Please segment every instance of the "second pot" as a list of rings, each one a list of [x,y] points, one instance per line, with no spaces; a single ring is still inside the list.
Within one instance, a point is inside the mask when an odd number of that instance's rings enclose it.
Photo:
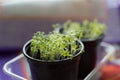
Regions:
[[[97,60],[97,53],[98,49],[100,46],[100,44],[103,38],[103,36],[100,36],[100,37],[94,40],[82,40],[82,41],[84,45],[84,51],[85,49],[84,54],[81,55],[81,59],[79,65],[79,71],[78,78],[83,79],[93,70],[96,64]]]

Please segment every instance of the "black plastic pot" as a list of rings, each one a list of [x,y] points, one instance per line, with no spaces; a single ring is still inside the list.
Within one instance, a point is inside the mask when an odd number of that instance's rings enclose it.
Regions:
[[[81,56],[80,62],[79,65],[79,69],[78,76],[79,80],[82,80],[92,71],[96,64],[97,60],[97,50],[100,44],[104,37],[104,35],[101,35],[100,37],[94,40],[80,40],[83,42],[84,46],[84,52]],[[62,33],[63,29],[63,27],[60,27],[56,29],[57,32]]]
[[[30,42],[32,41],[28,41],[24,46],[23,49],[23,53],[27,60],[29,64],[32,77],[32,80],[78,80],[77,78],[78,74],[79,64],[80,58],[83,48],[82,49],[80,52],[73,57],[73,59],[68,59],[60,60],[52,62],[48,62],[41,60],[33,58],[29,55]],[[80,44],[82,45],[81,41]]]
[[[81,55],[81,59],[79,65],[79,71],[78,78],[83,79],[92,71],[96,64],[97,60],[97,52],[101,42],[104,36],[100,36],[100,37],[94,40],[82,40],[82,41],[84,45],[84,50],[85,50],[84,54]]]

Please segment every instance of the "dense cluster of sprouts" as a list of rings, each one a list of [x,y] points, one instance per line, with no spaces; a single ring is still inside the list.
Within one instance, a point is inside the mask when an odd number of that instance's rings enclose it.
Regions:
[[[52,32],[47,35],[46,35],[42,32],[36,32],[33,37],[30,45],[30,49],[32,57],[34,57],[34,58],[39,55],[39,59],[42,60],[52,61],[57,60],[61,60],[67,58],[73,59],[71,58],[76,55],[76,53],[80,51],[81,49],[81,45],[79,45],[77,44],[77,40],[72,34],[68,35],[64,35],[59,33],[53,32]]]
[[[77,22],[73,22],[70,20],[66,21],[63,25],[59,24],[55,24],[52,26],[56,29],[57,28],[62,28],[62,33],[67,34],[75,33],[74,34],[75,36],[80,39],[85,40],[92,40],[96,39],[100,36],[103,35],[106,28],[106,25],[104,23],[100,23],[96,20],[92,21],[85,20],[82,22],[81,23]]]

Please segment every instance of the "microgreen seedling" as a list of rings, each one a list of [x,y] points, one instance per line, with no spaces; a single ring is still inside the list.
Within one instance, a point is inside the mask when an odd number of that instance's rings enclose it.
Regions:
[[[35,57],[39,54],[39,59],[43,60],[52,61],[57,60],[61,60],[67,58],[68,58],[72,59],[74,55],[76,55],[77,52],[81,50],[81,45],[77,45],[77,38],[75,38],[72,34],[66,35],[55,32],[52,32],[47,35],[46,35],[42,32],[36,32],[33,37],[30,45],[30,49],[32,57],[36,58]]]

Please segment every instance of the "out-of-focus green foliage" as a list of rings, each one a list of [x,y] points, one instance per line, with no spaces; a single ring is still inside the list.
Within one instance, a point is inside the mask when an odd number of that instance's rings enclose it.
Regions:
[[[73,22],[69,20],[67,21],[63,24],[64,25],[58,24],[54,24],[53,26],[56,30],[56,28],[60,28],[62,25],[63,30],[62,29],[62,33],[66,34],[70,34],[70,33],[74,34],[77,38],[84,40],[90,40],[95,39],[104,34],[104,32],[106,29],[106,25],[104,23],[100,23],[96,20],[92,21],[85,20],[82,22],[81,23],[77,22]]]

